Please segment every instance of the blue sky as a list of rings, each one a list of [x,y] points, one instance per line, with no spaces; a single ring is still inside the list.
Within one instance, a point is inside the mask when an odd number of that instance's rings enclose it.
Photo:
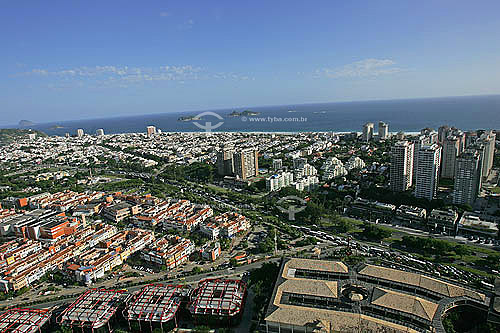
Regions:
[[[0,3],[0,107],[2,111],[0,125],[15,124],[22,118],[42,122],[127,115],[249,106],[379,99],[450,96],[500,93],[500,4],[499,0],[471,1],[454,0],[412,1],[397,0],[371,1],[259,1],[164,1],[7,1]]]

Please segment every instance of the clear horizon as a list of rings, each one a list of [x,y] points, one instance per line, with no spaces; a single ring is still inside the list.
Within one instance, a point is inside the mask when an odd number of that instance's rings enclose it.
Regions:
[[[100,2],[56,0],[48,3],[36,0],[28,5],[17,2],[5,2],[0,13],[0,42],[4,47],[0,59],[0,96],[3,114],[0,126],[13,125],[24,119],[38,123],[165,113],[189,110],[210,110],[257,106],[289,105],[338,102],[426,98],[449,96],[495,95],[500,93],[500,40],[499,1],[487,0],[479,4],[463,1],[437,1],[406,2],[390,0],[379,3],[355,1],[347,2],[321,0],[313,4],[285,1],[240,3],[223,0],[215,3],[195,1],[172,3],[156,0],[143,4],[112,1]]]
[[[70,122],[89,121],[103,119],[115,119],[133,117],[162,115],[167,114],[175,114],[192,113],[192,115],[206,111],[224,111],[246,109],[250,110],[254,108],[266,108],[290,106],[311,105],[329,104],[356,103],[383,102],[394,101],[417,100],[437,99],[460,98],[468,98],[494,96],[500,96],[500,94],[489,94],[485,95],[474,95],[452,96],[421,97],[407,98],[383,99],[357,100],[355,101],[351,100],[345,101],[323,102],[302,103],[288,104],[262,105],[226,107],[207,109],[187,110],[179,110],[166,112],[135,114],[112,115],[101,117],[74,119],[53,120],[49,120],[41,122],[37,122],[30,119],[20,119],[16,124],[4,124],[0,123],[0,128],[17,127],[20,121],[28,121],[32,122],[36,125]]]

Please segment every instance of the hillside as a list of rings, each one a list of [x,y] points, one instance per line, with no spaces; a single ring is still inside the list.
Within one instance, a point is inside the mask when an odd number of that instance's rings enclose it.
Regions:
[[[6,144],[21,138],[27,138],[28,134],[32,133],[36,133],[38,135],[36,136],[41,136],[45,137],[48,135],[40,131],[24,129],[0,129],[0,144]]]

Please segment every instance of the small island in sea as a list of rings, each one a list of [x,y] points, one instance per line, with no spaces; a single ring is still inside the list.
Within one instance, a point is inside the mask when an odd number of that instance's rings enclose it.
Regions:
[[[200,117],[196,116],[183,116],[178,118],[179,121],[189,121],[200,120]]]
[[[24,127],[32,126],[36,124],[35,123],[31,121],[27,120],[20,120],[19,122],[19,126]]]
[[[49,128],[52,130],[61,129],[65,128],[63,126],[59,125],[54,125]]]
[[[260,112],[250,111],[251,110],[246,110],[242,112],[233,111],[233,112],[228,115],[232,117],[245,116],[253,116],[260,115]]]

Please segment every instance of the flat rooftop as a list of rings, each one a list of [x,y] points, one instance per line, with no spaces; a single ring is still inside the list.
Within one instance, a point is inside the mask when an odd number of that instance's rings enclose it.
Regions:
[[[436,209],[432,210],[430,215],[429,218],[440,219],[438,220],[454,221],[457,219],[458,215],[459,214],[455,211],[450,209],[448,210],[443,210]]]
[[[154,285],[148,285],[141,289],[130,301],[127,305],[127,319],[130,320],[160,322],[168,322],[174,318],[181,302],[182,297],[185,293],[186,288],[179,285],[167,285],[158,284]]]
[[[242,310],[246,289],[245,284],[240,280],[209,279],[201,282],[198,288],[194,291],[189,308],[190,312],[194,315],[212,315],[233,316],[237,314]]]
[[[32,333],[39,332],[41,328],[50,318],[51,314],[51,310],[43,310],[24,308],[15,308],[7,311],[0,315],[0,332]]]
[[[459,222],[459,228],[471,229],[475,229],[479,231],[494,233],[498,233],[498,227],[497,223],[481,220],[479,216],[469,213],[465,213]]]
[[[82,327],[97,328],[104,326],[115,313],[120,305],[130,296],[122,290],[90,289],[78,297],[60,316],[60,323],[66,325]]]

